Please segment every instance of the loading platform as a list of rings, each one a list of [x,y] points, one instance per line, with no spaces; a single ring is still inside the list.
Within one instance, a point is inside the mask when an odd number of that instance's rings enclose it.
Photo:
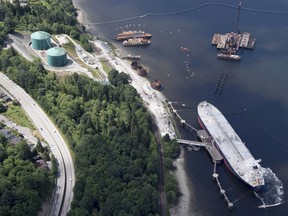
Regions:
[[[214,140],[208,136],[206,132],[203,130],[199,130],[197,133],[198,137],[202,140],[202,142],[190,140],[181,139],[177,139],[177,142],[183,144],[187,145],[193,148],[194,146],[205,147],[205,148],[210,155],[213,161],[213,162],[220,163],[223,159],[222,155],[221,155],[217,149],[214,144]],[[204,137],[203,135],[204,133]]]

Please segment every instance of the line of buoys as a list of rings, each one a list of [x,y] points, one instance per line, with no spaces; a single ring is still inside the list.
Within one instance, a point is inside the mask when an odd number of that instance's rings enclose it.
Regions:
[[[214,94],[218,94],[217,93],[221,94],[223,90],[228,74],[228,72],[227,70],[224,74],[224,71],[221,71],[221,73],[219,77],[216,85],[215,86],[214,90]]]
[[[220,83],[222,79],[224,73],[225,72],[221,71],[220,76],[218,78],[217,84],[215,85],[214,92],[216,94],[220,85]]]
[[[227,75],[228,75],[228,71],[225,72],[227,73],[225,73],[223,78],[222,81],[221,86],[220,84],[219,94],[221,94],[226,81]]]

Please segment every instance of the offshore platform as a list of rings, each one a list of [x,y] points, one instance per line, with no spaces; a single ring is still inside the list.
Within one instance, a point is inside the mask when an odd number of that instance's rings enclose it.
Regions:
[[[237,54],[238,50],[241,48],[250,49],[254,49],[255,47],[256,39],[252,37],[250,33],[248,32],[239,33],[238,26],[241,8],[241,2],[239,2],[238,10],[238,14],[234,32],[232,32],[224,34],[217,34],[219,33],[214,34],[212,41],[212,45],[216,45],[217,47],[220,51],[217,55],[218,58],[226,60],[232,60],[237,61],[241,60],[241,56]]]

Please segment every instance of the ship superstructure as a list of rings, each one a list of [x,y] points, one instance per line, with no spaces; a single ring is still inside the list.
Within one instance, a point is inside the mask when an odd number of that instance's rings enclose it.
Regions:
[[[226,165],[230,170],[234,174],[250,187],[258,191],[265,183],[263,176],[262,168],[259,163],[262,160],[256,160],[252,155],[248,149],[220,111],[210,103],[204,101],[198,104],[198,117],[199,123],[211,136],[215,140],[215,145],[223,157]]]

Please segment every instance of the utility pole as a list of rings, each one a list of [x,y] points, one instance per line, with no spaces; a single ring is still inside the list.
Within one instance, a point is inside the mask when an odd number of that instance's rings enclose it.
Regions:
[[[237,33],[238,29],[239,18],[240,16],[241,4],[241,0],[239,3],[238,10],[238,14],[237,18],[234,32]]]

